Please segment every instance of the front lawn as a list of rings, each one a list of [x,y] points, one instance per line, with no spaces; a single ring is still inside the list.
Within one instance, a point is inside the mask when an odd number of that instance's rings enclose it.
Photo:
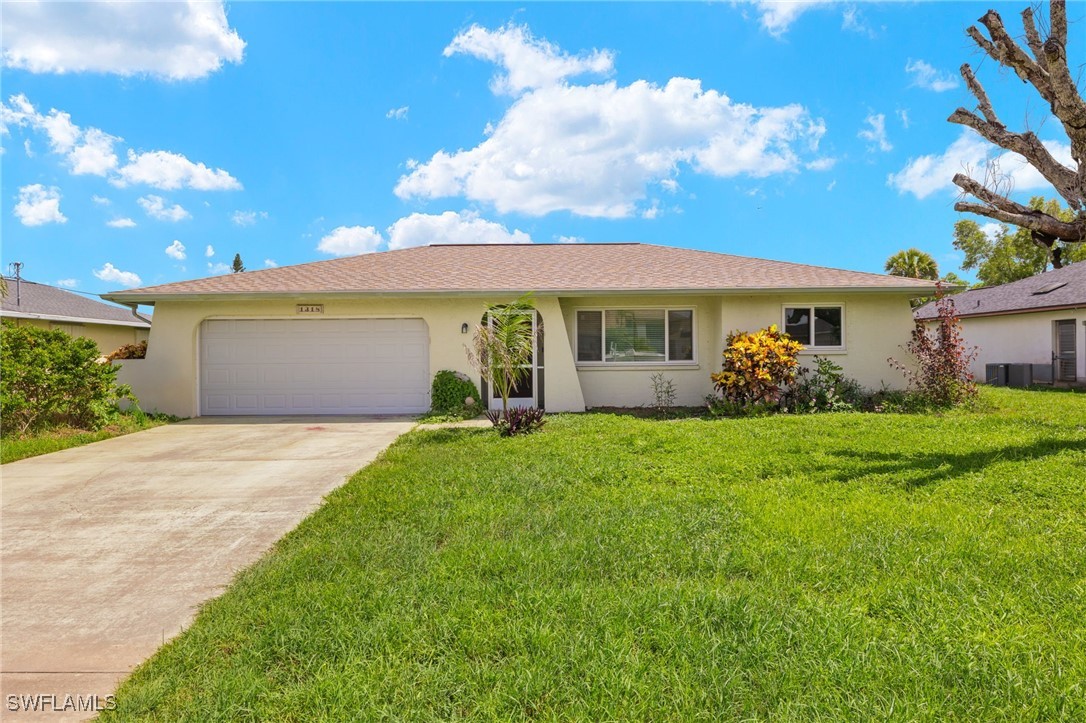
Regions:
[[[121,412],[109,423],[97,430],[91,430],[67,428],[50,429],[20,437],[3,437],[0,441],[0,463],[7,463],[65,449],[84,445],[166,424],[177,419],[166,415],[138,414]]]
[[[539,435],[504,440],[485,429],[445,429],[410,433],[356,476],[219,598],[205,606],[193,626],[146,662],[118,691],[118,708],[105,719],[206,720],[490,719],[669,720],[1086,720],[1086,395],[984,389],[980,410],[933,416],[849,414],[728,420],[653,421],[606,414],[556,416]]]

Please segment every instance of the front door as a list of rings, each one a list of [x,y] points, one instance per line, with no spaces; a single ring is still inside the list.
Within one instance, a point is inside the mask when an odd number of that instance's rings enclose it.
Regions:
[[[1053,361],[1055,369],[1055,377],[1057,381],[1076,381],[1077,370],[1076,341],[1076,320],[1060,320],[1055,322],[1055,332]]]
[[[508,401],[510,408],[542,407],[543,363],[543,335],[540,315],[536,312],[532,316],[532,327],[533,349],[529,362],[523,367],[528,370],[524,379],[513,390]],[[501,410],[503,405],[501,397],[491,388],[488,392],[489,400],[489,409],[496,410]]]

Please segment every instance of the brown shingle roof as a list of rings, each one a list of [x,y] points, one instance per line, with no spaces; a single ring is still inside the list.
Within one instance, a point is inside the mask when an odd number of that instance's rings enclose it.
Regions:
[[[88,323],[117,324],[129,326],[150,327],[150,323],[145,318],[135,316],[131,309],[108,304],[58,288],[25,280],[20,280],[18,291],[14,278],[3,277],[8,287],[8,294],[0,304],[2,316],[64,320],[80,320]]]
[[[1078,262],[1057,270],[1050,271],[1010,283],[965,291],[952,297],[957,314],[961,317],[1014,313],[1052,309],[1086,307],[1086,262]],[[918,319],[930,319],[938,316],[932,301],[913,312]]]
[[[841,289],[850,288],[931,291],[932,282],[647,244],[525,244],[521,245],[433,245],[186,281],[107,294],[106,299],[143,301],[188,295],[303,293],[375,293],[582,292],[697,291],[784,289]]]

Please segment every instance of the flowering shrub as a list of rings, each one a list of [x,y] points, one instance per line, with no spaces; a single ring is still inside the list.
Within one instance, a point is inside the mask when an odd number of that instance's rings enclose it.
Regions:
[[[935,304],[937,318],[934,323],[934,329],[930,330],[925,322],[917,320],[910,339],[905,348],[915,360],[916,369],[892,358],[888,362],[903,373],[915,394],[928,404],[941,407],[955,406],[971,400],[977,395],[976,383],[969,369],[970,364],[976,357],[979,350],[975,347],[967,347],[963,338],[960,323],[951,297],[942,295],[941,290]]]
[[[745,407],[775,403],[780,399],[782,385],[793,383],[798,365],[797,355],[804,347],[772,325],[757,332],[732,332],[727,338],[723,356],[723,370],[711,375],[716,391],[729,403]]]
[[[147,340],[136,343],[123,345],[106,355],[106,359],[109,361],[129,359],[142,359],[146,358],[147,348]]]
[[[544,410],[533,407],[521,408],[513,407],[504,411],[498,410],[489,410],[486,415],[501,436],[513,436],[519,434],[526,434],[538,430],[544,425]]]

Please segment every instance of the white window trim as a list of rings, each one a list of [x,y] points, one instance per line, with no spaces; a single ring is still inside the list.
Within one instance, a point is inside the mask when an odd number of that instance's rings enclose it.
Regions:
[[[577,368],[606,369],[635,369],[646,370],[656,368],[672,368],[676,367],[699,368],[698,353],[698,310],[696,305],[665,306],[641,305],[639,306],[598,306],[574,308],[574,326],[573,335],[575,364]],[[692,315],[692,359],[686,360],[640,362],[586,361],[578,361],[579,349],[579,313],[592,311],[601,313],[601,353],[605,358],[606,318],[606,311],[625,311],[628,310],[660,310],[664,312],[664,336],[665,354],[668,353],[669,311],[690,311]]]
[[[841,345],[829,346],[804,345],[804,349],[800,353],[804,355],[839,354],[846,353],[848,349],[847,326],[847,311],[844,303],[830,301],[820,302],[798,302],[782,304],[780,329],[782,333],[786,332],[787,308],[804,308],[811,309],[810,320],[811,326],[810,330],[812,342],[814,338],[814,316],[813,309],[818,308],[839,308],[841,312]]]

